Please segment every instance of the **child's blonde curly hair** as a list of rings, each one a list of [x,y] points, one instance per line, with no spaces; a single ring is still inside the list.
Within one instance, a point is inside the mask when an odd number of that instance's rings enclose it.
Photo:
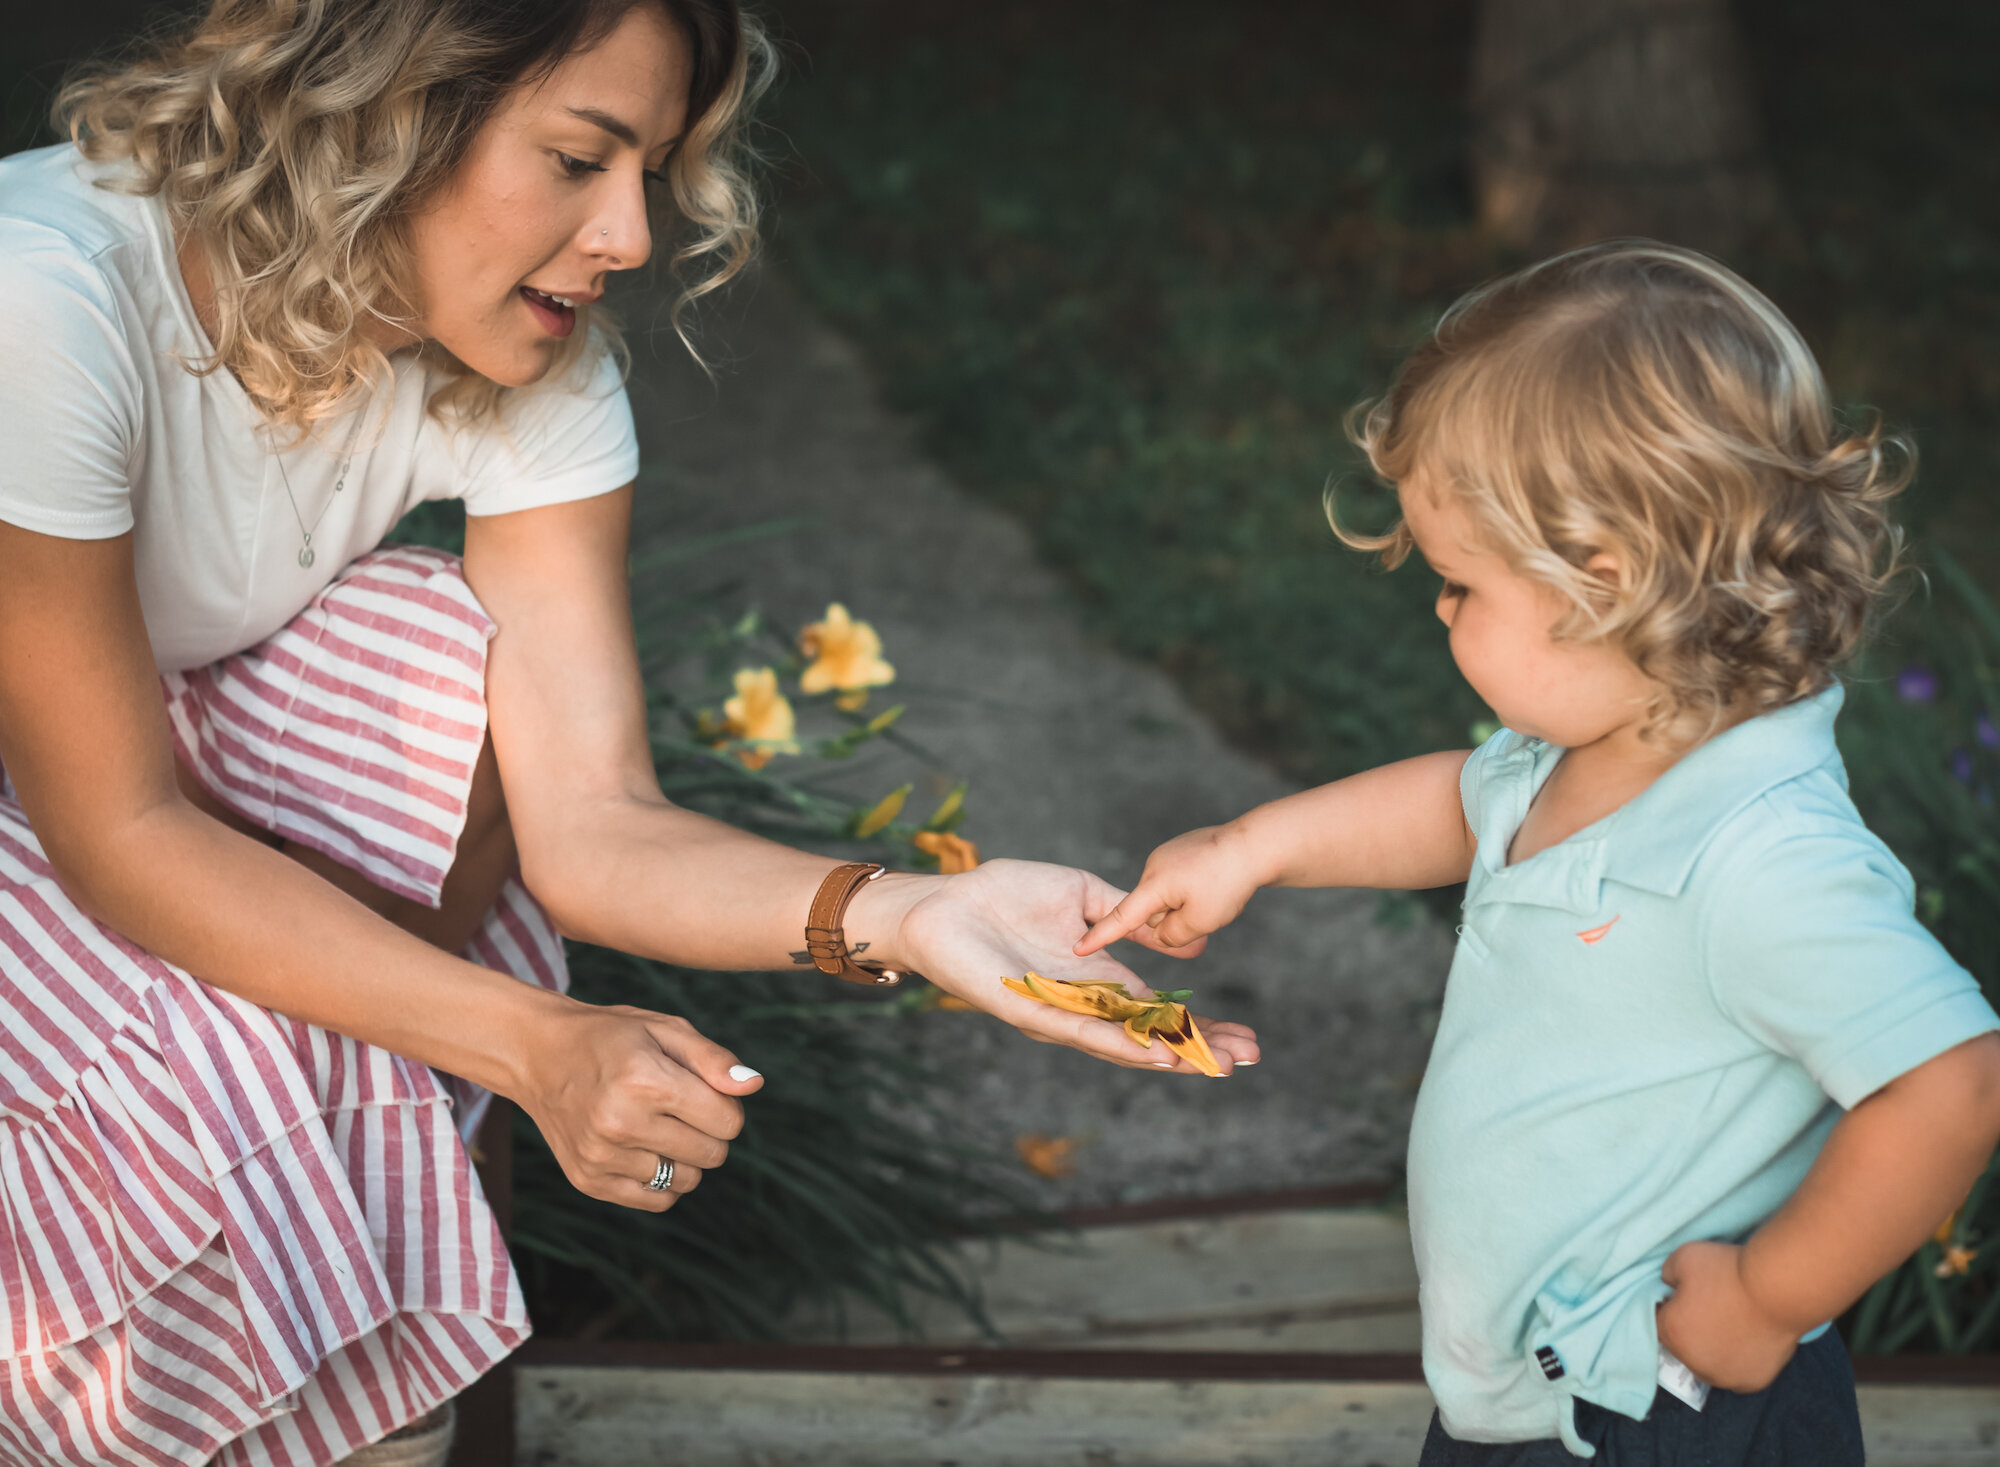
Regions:
[[[1387,395],[1350,415],[1350,434],[1391,484],[1421,479],[1465,508],[1485,543],[1517,571],[1552,586],[1572,608],[1554,626],[1557,638],[1615,641],[1661,689],[1648,713],[1647,734],[1701,738],[1727,716],[1766,712],[1822,691],[1861,643],[1876,602],[1898,567],[1901,541],[1886,504],[1910,482],[1914,450],[1873,423],[1861,433],[1842,430],[1818,366],[1799,334],[1767,298],[1725,267],[1694,251],[1638,239],[1580,248],[1479,288],[1458,301],[1400,371]],[[1406,523],[1373,537],[1334,524],[1340,539],[1398,566],[1414,545]],[[1608,552],[1621,568],[1615,584],[1584,570],[1594,556]]]

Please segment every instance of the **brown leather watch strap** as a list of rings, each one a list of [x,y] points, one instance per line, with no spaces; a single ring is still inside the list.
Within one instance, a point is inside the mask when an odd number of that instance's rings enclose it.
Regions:
[[[922,976],[890,969],[881,963],[856,960],[847,945],[842,924],[847,906],[861,886],[885,874],[886,868],[879,864],[858,862],[841,865],[828,872],[812,902],[805,931],[807,952],[817,970],[848,982],[871,985],[894,985],[906,976]]]

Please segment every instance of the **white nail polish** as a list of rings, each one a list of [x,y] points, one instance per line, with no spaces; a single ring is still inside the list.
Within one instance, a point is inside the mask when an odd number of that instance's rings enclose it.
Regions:
[[[1170,1069],[1176,1068],[1175,1064],[1163,1062],[1154,1062],[1155,1067]]]
[[[728,1073],[732,1080],[740,1082],[761,1078],[761,1073],[753,1068],[739,1064],[731,1067]]]

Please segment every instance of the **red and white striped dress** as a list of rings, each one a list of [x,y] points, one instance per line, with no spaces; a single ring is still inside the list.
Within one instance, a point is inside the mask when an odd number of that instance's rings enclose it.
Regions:
[[[224,994],[85,917],[65,896],[0,771],[0,1462],[12,1467],[319,1465],[335,1461],[452,1397],[529,1335],[520,1287],[463,1146],[486,1097],[423,1066]],[[178,752],[215,794],[252,821],[324,852],[391,890],[435,904],[455,848],[485,727],[484,666],[492,626],[447,554],[394,547],[361,558],[282,631],[247,652],[163,681]],[[512,881],[465,956],[546,988],[566,985],[561,944],[546,914]]]

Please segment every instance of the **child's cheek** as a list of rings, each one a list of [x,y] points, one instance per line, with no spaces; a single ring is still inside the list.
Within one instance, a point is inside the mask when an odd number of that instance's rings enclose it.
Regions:
[[[1492,705],[1490,659],[1478,630],[1476,619],[1468,615],[1462,606],[1450,629],[1448,639],[1453,658],[1461,673],[1476,691]]]

